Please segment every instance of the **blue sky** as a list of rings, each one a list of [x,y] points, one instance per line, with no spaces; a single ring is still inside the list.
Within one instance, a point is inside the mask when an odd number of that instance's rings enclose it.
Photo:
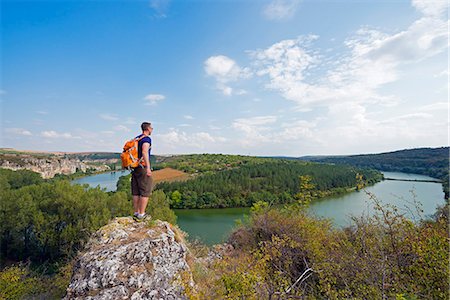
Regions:
[[[153,154],[214,153],[299,156],[306,155],[372,153],[418,147],[448,146],[448,8],[446,0],[380,1],[308,1],[304,0],[232,1],[14,1],[2,0],[1,5],[1,146],[25,150],[68,151],[121,151],[124,141],[137,135],[141,121],[153,122]]]

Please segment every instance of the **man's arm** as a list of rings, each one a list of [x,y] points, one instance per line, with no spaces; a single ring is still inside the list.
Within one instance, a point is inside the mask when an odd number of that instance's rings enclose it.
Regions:
[[[151,176],[151,169],[149,155],[149,151],[150,145],[148,142],[144,142],[142,146],[142,156],[143,156],[146,168],[147,176]]]

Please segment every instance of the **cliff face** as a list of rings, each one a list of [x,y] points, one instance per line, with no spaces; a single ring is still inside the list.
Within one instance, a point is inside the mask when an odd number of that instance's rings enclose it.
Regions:
[[[130,217],[115,219],[95,233],[87,245],[85,252],[79,256],[75,266],[71,281],[64,299],[182,299],[186,299],[183,292],[182,274],[186,274],[191,278],[189,266],[186,261],[187,249],[182,239],[178,236],[169,223],[157,220],[148,225],[144,222],[140,223],[136,222]],[[190,278],[187,284],[192,286],[193,282]]]
[[[89,168],[98,171],[105,171],[110,169],[107,165],[96,165],[88,164],[77,159],[69,159],[60,157],[36,158],[31,156],[21,155],[20,157],[9,155],[2,155],[0,158],[0,167],[2,168],[14,170],[27,169],[41,174],[44,179],[51,178],[58,174],[64,174],[66,175],[75,173],[78,170],[84,172]]]

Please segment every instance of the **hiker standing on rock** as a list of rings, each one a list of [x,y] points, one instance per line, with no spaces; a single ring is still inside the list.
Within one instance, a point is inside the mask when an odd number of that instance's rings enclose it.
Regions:
[[[148,202],[149,197],[152,193],[153,183],[150,161],[150,155],[152,142],[150,136],[153,130],[152,123],[144,122],[141,124],[142,134],[136,137],[138,140],[138,150],[139,166],[132,168],[131,185],[131,189],[133,201],[134,213],[133,218],[137,221],[143,221],[147,216],[145,212]]]

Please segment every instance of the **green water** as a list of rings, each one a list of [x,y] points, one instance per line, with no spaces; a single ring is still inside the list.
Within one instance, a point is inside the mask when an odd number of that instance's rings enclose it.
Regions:
[[[178,218],[177,220],[178,224],[183,231],[187,232],[189,236],[188,239],[199,239],[204,243],[211,245],[224,241],[232,229],[238,219],[243,219],[244,214],[248,214],[250,208],[224,208],[220,209],[180,209],[174,210]]]
[[[111,191],[115,191],[117,187],[117,183],[120,177],[130,174],[130,171],[126,170],[122,171],[116,171],[103,173],[84,177],[76,179],[71,182],[74,184],[78,184],[82,185],[87,184],[94,188],[98,186],[108,192]]]
[[[423,216],[431,216],[435,211],[437,206],[444,204],[444,195],[441,184],[437,183],[393,181],[383,181],[365,189],[374,195],[384,203],[389,203],[395,205],[410,218],[419,217],[414,208],[414,199],[421,204],[423,211]],[[226,209],[208,209],[174,210],[178,218],[178,223],[181,228],[189,234],[189,238],[198,238],[206,244],[210,245],[223,242],[233,227],[237,219],[242,219],[249,210],[248,208],[230,208]],[[346,226],[350,224],[350,216],[359,216],[373,213],[372,205],[368,195],[363,191],[359,191],[344,195],[332,197],[313,202],[309,208],[310,213],[318,217],[330,218],[337,227]],[[420,179],[424,180],[432,178],[426,176],[411,174],[388,172],[384,172],[385,177],[401,179]]]
[[[384,203],[390,203],[395,205],[409,217],[413,218],[418,216],[414,211],[414,200],[421,202],[424,216],[428,216],[434,213],[438,205],[444,204],[444,195],[442,189],[442,185],[438,183],[394,181],[386,180],[365,189],[374,195]],[[188,233],[190,239],[198,238],[206,244],[210,245],[223,242],[231,231],[237,219],[242,219],[248,212],[250,208],[227,208],[225,209],[207,209],[175,210],[179,226]],[[363,190],[344,195],[332,197],[313,202],[309,209],[310,213],[318,217],[330,218],[336,226],[346,226],[350,224],[350,216],[374,213],[368,196]],[[94,187],[98,185],[108,191],[115,190],[116,184],[119,177],[128,173],[128,172],[105,173],[78,179],[73,183],[88,184]],[[434,178],[420,175],[390,172],[384,172],[386,178],[403,179],[418,179],[425,180]]]

